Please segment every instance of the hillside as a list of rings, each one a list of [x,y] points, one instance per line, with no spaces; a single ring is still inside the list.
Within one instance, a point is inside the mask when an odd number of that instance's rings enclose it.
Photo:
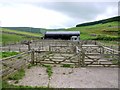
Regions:
[[[3,46],[4,45],[11,43],[17,42],[28,39],[26,38],[25,37],[13,34],[7,34],[3,33],[2,36],[2,42],[0,42]]]
[[[84,23],[76,25],[76,27],[87,26],[89,26],[99,24],[103,24],[113,22],[120,20],[120,16],[115,16],[117,17],[114,17],[102,20],[91,22]]]
[[[17,30],[5,29],[5,28],[1,28],[0,31],[2,31],[2,37],[0,37],[0,40],[2,38],[2,40],[0,41],[0,44],[5,45],[10,43],[16,43],[16,42],[24,41],[24,40],[30,40],[34,38],[39,38],[42,37],[42,34],[38,33],[25,32],[25,31],[17,31]],[[2,41],[2,42],[1,42]]]
[[[12,30],[26,32],[35,33],[39,34],[37,33],[43,34],[47,31],[53,31],[58,30],[59,31],[64,29],[50,29],[40,28],[26,27],[2,27],[3,29],[7,29]]]
[[[66,29],[66,30],[75,31],[80,31],[81,33],[80,39],[81,38],[83,40],[92,40],[90,39],[95,40],[109,40],[107,41],[112,40],[117,40],[118,38],[118,18],[120,18],[120,17],[115,17],[111,18],[103,20],[92,22],[81,24],[76,25],[76,27]],[[105,23],[100,23],[100,22],[104,22]]]
[[[39,33],[37,33],[26,32],[24,31],[14,30],[3,28],[1,29],[3,33],[14,34],[24,36],[28,36],[39,37],[43,35]]]

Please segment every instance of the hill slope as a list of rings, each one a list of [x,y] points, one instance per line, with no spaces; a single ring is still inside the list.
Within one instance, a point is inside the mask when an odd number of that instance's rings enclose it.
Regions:
[[[26,32],[35,33],[39,34],[37,33],[42,34],[43,34],[47,31],[55,31],[55,30],[59,31],[64,29],[50,29],[40,28],[26,27],[2,27],[3,29],[7,29],[12,30]]]
[[[66,30],[75,31],[80,31],[81,33],[81,37],[80,35],[81,39],[88,40],[92,40],[90,39],[97,40],[117,40],[118,38],[118,18],[120,18],[120,17],[114,17],[112,18],[103,20],[92,22],[82,24],[76,25],[76,27],[66,29]],[[103,22],[104,20],[104,23],[99,23],[102,22]]]
[[[27,32],[23,31],[12,30],[4,28],[0,29],[1,32],[2,30],[2,35],[1,36],[3,37],[0,37],[1,41],[0,40],[0,45],[6,45],[6,44],[18,42],[26,40],[31,40],[33,37],[37,39],[38,38],[42,37],[42,34],[36,33]]]
[[[99,24],[103,24],[112,22],[119,21],[120,20],[120,16],[115,16],[117,17],[114,17],[102,20],[91,22],[84,23],[76,25],[76,27],[85,26],[87,26]]]
[[[40,37],[42,35],[39,33],[34,33],[22,31],[16,30],[14,30],[3,28],[1,29],[3,33],[9,33],[7,34],[11,33],[9,34],[15,34],[23,36],[27,36]]]

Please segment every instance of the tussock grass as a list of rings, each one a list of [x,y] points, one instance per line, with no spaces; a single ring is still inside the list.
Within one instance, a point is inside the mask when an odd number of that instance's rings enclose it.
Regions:
[[[28,89],[29,90],[29,89],[42,90],[41,88],[49,88],[45,86],[36,87],[38,86],[35,87],[29,86],[24,86],[20,85],[20,86],[15,85],[11,85],[8,83],[6,82],[8,81],[2,81],[2,90],[15,90],[13,89],[22,90],[26,89],[24,90]]]
[[[62,67],[65,67],[68,68],[72,66],[69,64],[63,64]]]
[[[0,56],[2,56],[0,58],[4,58],[8,57],[19,54],[19,52],[0,52]]]
[[[48,73],[49,79],[52,75],[53,71],[52,70],[52,66],[48,65],[42,65],[47,68],[46,71]]]
[[[15,73],[7,78],[10,80],[18,80],[22,79],[25,75],[25,70],[23,69],[18,70],[16,73]]]

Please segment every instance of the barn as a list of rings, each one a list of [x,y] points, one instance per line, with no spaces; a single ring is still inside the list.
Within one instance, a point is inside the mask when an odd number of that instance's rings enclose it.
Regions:
[[[73,37],[75,40],[80,38],[80,31],[46,31],[45,36],[44,34],[44,39],[58,39],[67,40],[71,40]]]

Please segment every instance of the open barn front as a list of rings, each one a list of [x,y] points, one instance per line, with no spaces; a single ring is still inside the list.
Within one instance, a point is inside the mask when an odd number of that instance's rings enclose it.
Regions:
[[[79,40],[80,34],[80,32],[78,31],[47,31],[44,36],[44,39],[57,39],[66,40],[70,40],[72,36],[76,36]]]

